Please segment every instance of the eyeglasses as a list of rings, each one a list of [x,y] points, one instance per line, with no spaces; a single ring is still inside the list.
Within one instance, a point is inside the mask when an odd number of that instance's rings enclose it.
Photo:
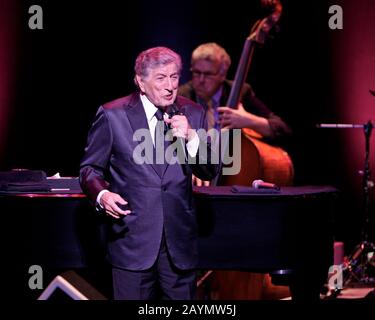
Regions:
[[[202,75],[205,78],[213,78],[219,74],[220,70],[217,71],[217,72],[203,71],[192,69],[191,68],[192,76],[195,77],[200,78]]]

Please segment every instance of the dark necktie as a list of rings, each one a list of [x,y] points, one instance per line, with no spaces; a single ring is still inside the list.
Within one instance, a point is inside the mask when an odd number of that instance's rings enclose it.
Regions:
[[[165,135],[167,130],[168,130],[167,124],[164,121],[164,116],[163,118],[164,112],[160,109],[158,108],[155,114],[156,119],[158,120],[158,125],[161,120],[163,123],[163,135]],[[156,129],[155,132],[156,134]]]
[[[165,161],[165,151],[169,143],[165,139],[165,135],[168,129],[167,125],[162,118],[164,113],[159,107],[155,114],[156,119],[158,120],[155,128],[154,143],[154,165],[157,170],[161,178],[165,170],[167,164]]]

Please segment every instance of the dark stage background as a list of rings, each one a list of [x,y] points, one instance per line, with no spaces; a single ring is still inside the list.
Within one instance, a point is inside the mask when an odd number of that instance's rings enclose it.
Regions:
[[[59,172],[63,176],[77,176],[88,130],[99,105],[132,92],[136,88],[133,84],[133,66],[136,55],[142,50],[159,45],[171,47],[182,55],[184,63],[182,84],[189,79],[189,62],[191,50],[203,42],[214,41],[226,48],[233,61],[229,77],[234,75],[244,42],[252,25],[262,12],[258,1],[233,0],[219,5],[217,1],[191,1],[182,3],[178,1],[100,1],[96,3],[73,1],[2,1],[0,13],[1,67],[0,151],[0,170],[17,168],[42,169],[49,175]],[[287,148],[293,159],[296,172],[295,185],[334,185],[342,191],[341,204],[336,217],[335,232],[338,240],[344,240],[348,251],[360,240],[362,208],[361,178],[357,171],[363,168],[364,152],[364,133],[358,129],[333,130],[315,128],[316,123],[364,123],[371,119],[375,123],[375,97],[370,96],[369,89],[375,89],[375,9],[371,0],[303,1],[285,1],[279,30],[263,47],[256,50],[248,81],[254,88],[257,95],[290,124],[295,134]],[[342,5],[344,16],[344,30],[330,30],[328,26],[328,7],[335,4]],[[28,9],[33,3],[43,7],[44,19],[43,30],[31,30],[28,26]],[[370,191],[372,220],[374,218],[374,189]],[[371,161],[375,167],[375,146],[373,137]]]

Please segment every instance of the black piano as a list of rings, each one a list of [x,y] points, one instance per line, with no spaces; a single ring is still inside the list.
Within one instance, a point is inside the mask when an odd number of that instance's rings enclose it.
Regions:
[[[321,287],[327,279],[328,270],[333,261],[333,220],[338,194],[337,190],[328,186],[307,186],[303,187],[284,187],[279,192],[239,189],[235,193],[231,187],[195,187],[194,192],[195,203],[198,211],[199,241],[199,270],[233,270],[269,273],[278,281],[290,286],[293,298],[317,299]],[[27,283],[30,276],[27,269],[32,265],[40,265],[46,273],[46,281],[65,270],[90,270],[97,281],[106,268],[104,254],[102,218],[96,215],[85,196],[78,190],[72,189],[68,192],[61,193],[43,192],[23,193],[7,192],[0,193],[0,209],[14,223],[6,225],[14,229],[13,238],[9,240],[9,261],[18,261],[17,270],[21,276],[16,279],[25,291],[30,292]],[[99,280],[98,287],[110,282],[110,278]]]
[[[275,283],[289,286],[294,299],[318,299],[320,291],[327,279],[328,271],[333,261],[333,222],[338,196],[338,192],[335,188],[327,186],[304,186],[302,187],[284,187],[278,192],[240,188],[240,192],[233,192],[233,187],[201,187],[195,189],[195,199],[198,210],[199,240],[199,268],[204,269],[238,270],[265,273],[270,273]]]

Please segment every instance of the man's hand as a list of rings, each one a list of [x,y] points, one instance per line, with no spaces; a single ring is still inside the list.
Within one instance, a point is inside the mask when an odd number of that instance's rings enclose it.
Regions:
[[[122,216],[126,216],[132,212],[129,210],[123,210],[115,203],[118,203],[122,205],[125,205],[129,203],[123,199],[119,194],[110,192],[105,192],[101,197],[100,201],[107,214],[116,219],[118,219]]]
[[[171,126],[173,136],[185,139],[189,141],[193,139],[196,134],[195,130],[192,129],[185,115],[174,115],[171,119],[167,118],[163,120]]]
[[[219,122],[222,128],[231,129],[237,129],[248,128],[253,130],[259,134],[263,137],[272,137],[273,133],[268,120],[264,117],[258,116],[246,111],[240,102],[238,109],[234,109],[227,107],[218,107],[219,117]]]
[[[249,126],[249,121],[250,113],[249,113],[244,109],[242,104],[240,102],[238,109],[234,109],[227,107],[218,107],[217,109],[219,113],[219,122],[222,128],[231,129],[240,128],[244,128]]]
[[[210,186],[210,181],[205,181],[200,179],[194,175],[192,175],[192,184],[199,187],[202,186]]]

